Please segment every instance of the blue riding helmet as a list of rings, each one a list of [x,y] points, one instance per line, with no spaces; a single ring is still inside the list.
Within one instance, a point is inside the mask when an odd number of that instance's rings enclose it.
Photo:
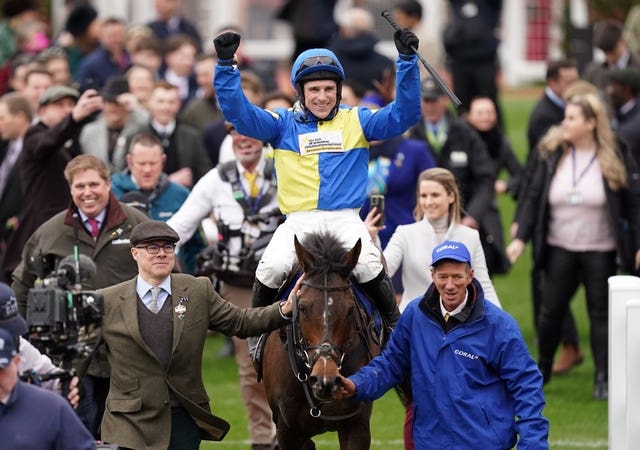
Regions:
[[[296,88],[301,79],[307,75],[315,72],[322,71],[335,73],[341,82],[345,79],[344,69],[335,54],[331,51],[326,49],[317,48],[307,50],[301,53],[296,59],[292,67],[291,78],[292,85]]]

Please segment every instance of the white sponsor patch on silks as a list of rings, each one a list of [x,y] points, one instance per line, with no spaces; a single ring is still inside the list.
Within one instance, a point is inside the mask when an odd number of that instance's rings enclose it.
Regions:
[[[305,156],[327,152],[343,152],[344,149],[341,131],[323,131],[319,132],[315,132],[299,135],[299,141],[300,155]]]

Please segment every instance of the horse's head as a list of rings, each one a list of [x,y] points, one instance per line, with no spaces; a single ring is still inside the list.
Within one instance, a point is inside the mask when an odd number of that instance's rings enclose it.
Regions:
[[[305,275],[297,300],[294,325],[299,331],[299,344],[305,352],[310,373],[308,381],[314,396],[321,401],[330,400],[335,392],[340,386],[340,371],[345,354],[348,352],[354,326],[354,313],[355,303],[349,280],[351,273],[357,262],[361,249],[361,241],[357,241],[353,248],[347,251],[339,239],[330,232],[307,235],[302,245],[295,237],[294,243],[299,262]]]

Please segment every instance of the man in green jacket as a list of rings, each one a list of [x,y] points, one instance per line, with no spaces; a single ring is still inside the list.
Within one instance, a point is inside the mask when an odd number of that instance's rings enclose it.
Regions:
[[[34,287],[37,279],[48,277],[62,259],[73,254],[76,246],[80,255],[85,255],[92,259],[97,269],[90,285],[84,285],[83,289],[97,289],[109,286],[129,279],[137,273],[137,267],[131,259],[129,238],[132,228],[139,223],[150,219],[135,208],[119,203],[112,193],[108,167],[103,161],[92,155],[78,155],[67,164],[64,174],[70,188],[72,200],[67,210],[60,212],[41,225],[28,240],[23,250],[21,262],[12,274],[13,284],[21,314],[27,318],[27,302],[29,289]],[[104,348],[100,347],[90,362],[86,375],[82,381],[84,392],[78,412],[87,427],[97,437],[100,422],[108,389],[110,372]],[[88,330],[88,336],[97,336],[99,329]],[[89,338],[86,343],[93,345],[95,341]]]

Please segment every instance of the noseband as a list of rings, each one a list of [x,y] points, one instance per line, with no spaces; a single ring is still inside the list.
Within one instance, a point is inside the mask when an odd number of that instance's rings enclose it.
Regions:
[[[310,415],[315,418],[321,418],[327,420],[342,420],[354,416],[360,411],[360,407],[352,413],[338,416],[329,416],[322,414],[320,406],[316,404],[310,393],[308,384],[309,374],[314,364],[322,358],[333,360],[340,372],[343,361],[352,339],[347,339],[341,346],[337,346],[332,343],[329,322],[329,308],[333,300],[330,296],[330,292],[350,290],[352,286],[350,282],[337,286],[328,286],[328,275],[325,274],[322,286],[305,280],[300,283],[313,289],[323,292],[323,337],[319,345],[309,345],[301,332],[298,313],[298,301],[295,292],[292,298],[293,302],[292,308],[293,313],[291,326],[287,327],[288,349],[290,362],[296,377],[303,385],[303,389],[310,407]],[[297,363],[300,359],[304,364],[304,369],[300,368]]]
[[[324,278],[324,285],[319,285],[305,280],[301,284],[316,290],[323,292],[324,301],[323,306],[323,336],[319,345],[308,345],[300,333],[300,343],[305,355],[305,366],[310,370],[316,362],[322,358],[327,358],[333,360],[339,370],[341,369],[343,360],[350,344],[350,340],[346,340],[344,344],[337,346],[331,340],[331,334],[329,316],[330,306],[334,299],[329,296],[330,292],[343,291],[351,289],[351,283],[347,283],[339,286],[328,286],[327,281],[327,276],[325,273]],[[294,324],[300,324],[294,320]]]

